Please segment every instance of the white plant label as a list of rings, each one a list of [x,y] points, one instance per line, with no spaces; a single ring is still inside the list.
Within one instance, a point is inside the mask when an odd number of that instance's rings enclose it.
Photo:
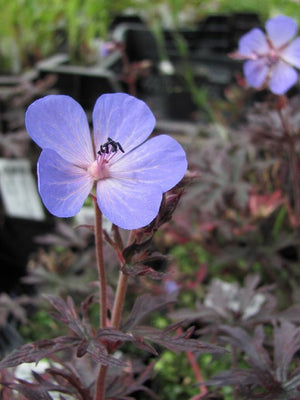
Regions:
[[[8,159],[0,158],[0,188],[2,200],[6,214],[11,217],[38,220],[45,220],[45,215],[38,192],[36,182],[31,172],[29,159]]]

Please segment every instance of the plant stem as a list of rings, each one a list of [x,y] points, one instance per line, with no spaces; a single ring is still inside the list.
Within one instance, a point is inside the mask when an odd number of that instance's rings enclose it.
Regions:
[[[238,360],[237,353],[237,348],[233,345],[231,346],[232,362],[232,369],[237,369]],[[239,396],[239,392],[238,387],[236,384],[234,387],[233,385],[233,400],[238,400]]]
[[[99,299],[100,313],[99,317],[100,323],[100,329],[106,327],[107,313],[107,307],[106,280],[106,276],[104,263],[103,252],[103,243],[102,220],[102,214],[98,206],[96,199],[93,199],[94,206],[95,212],[95,239],[96,255],[98,271],[99,281]]]
[[[125,275],[121,270],[120,273],[119,278],[116,295],[113,308],[112,314],[112,318],[111,323],[113,328],[118,329],[120,325],[122,313],[123,308],[128,284],[128,275]],[[133,242],[134,238],[136,232],[132,230],[128,239],[128,245],[129,245]],[[125,262],[125,261],[123,258],[119,260],[122,266]]]
[[[125,275],[121,270],[120,272],[119,279],[117,289],[114,305],[112,314],[112,318],[111,323],[113,328],[118,329],[120,325],[121,317],[124,303],[128,284],[128,275]]]
[[[186,353],[188,360],[192,368],[196,379],[198,383],[202,383],[204,380],[200,369],[196,359],[195,354],[189,351],[184,352]],[[207,393],[207,389],[205,385],[201,385],[200,388],[200,395],[198,395],[192,398],[191,400],[198,400],[205,396]]]
[[[100,317],[100,328],[106,326],[106,315],[107,311],[106,300],[106,282],[103,258],[103,251],[102,240],[103,236],[102,231],[102,215],[98,207],[96,199],[93,198],[95,209],[95,215],[96,219],[95,228],[95,237],[97,258],[100,284],[99,286],[100,294],[100,307],[101,312]],[[115,300],[113,308],[111,326],[116,329],[119,328],[127,287],[128,276],[121,271],[120,272],[119,281]],[[94,400],[105,400],[105,382],[108,366],[101,365],[97,379],[95,396]],[[132,231],[130,235],[128,243],[132,243],[135,231]],[[126,261],[122,259],[120,261],[122,264]],[[104,288],[103,282],[105,284]],[[105,320],[103,317],[104,314]]]
[[[103,254],[103,242],[102,219],[102,214],[98,206],[96,199],[93,196],[93,200],[95,212],[95,242],[97,265],[98,269],[99,283],[99,321],[100,329],[106,327],[107,313],[106,275],[105,270]],[[108,367],[101,364],[99,371],[96,384],[95,400],[104,400],[105,392],[105,380]]]
[[[97,379],[96,385],[96,389],[95,396],[94,400],[105,400],[105,383],[108,366],[101,365]]]

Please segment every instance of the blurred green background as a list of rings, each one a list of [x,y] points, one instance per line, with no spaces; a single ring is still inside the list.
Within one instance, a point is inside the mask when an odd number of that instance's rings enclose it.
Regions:
[[[88,55],[93,49],[93,43],[96,38],[106,39],[112,22],[117,14],[128,13],[140,15],[149,26],[162,25],[168,25],[174,27],[186,26],[191,27],[212,13],[224,13],[248,11],[258,13],[263,21],[273,15],[284,14],[291,16],[299,21],[300,17],[299,8],[299,0],[245,0],[241,2],[237,0],[116,0],[65,0],[12,0],[8,2],[4,0],[0,0],[0,68],[1,72],[18,73],[29,67],[36,61],[53,54],[64,45],[71,56],[78,53],[78,49]]]

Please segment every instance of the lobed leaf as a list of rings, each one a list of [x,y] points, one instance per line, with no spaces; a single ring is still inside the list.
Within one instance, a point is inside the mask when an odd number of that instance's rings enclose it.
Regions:
[[[203,342],[197,339],[190,338],[191,330],[178,334],[173,334],[172,336],[172,331],[175,327],[169,327],[162,331],[151,327],[139,327],[134,329],[134,333],[142,336],[144,340],[148,340],[153,343],[158,344],[174,352],[187,351],[193,352],[199,354],[205,353],[220,354],[227,351],[223,348],[209,343]],[[176,323],[176,327],[179,325]]]
[[[74,337],[66,336],[62,336],[54,339],[41,340],[34,343],[25,344],[6,356],[0,363],[0,369],[5,368],[14,367],[22,363],[27,362],[37,362],[43,358],[60,351],[74,347],[78,345],[78,338]]]
[[[56,318],[64,324],[66,324],[77,336],[81,338],[85,338],[86,336],[85,328],[80,320],[78,315],[73,301],[71,297],[68,297],[66,302],[61,298],[56,296],[46,295],[45,297],[58,312],[58,314],[55,314]]]
[[[154,296],[150,294],[146,294],[138,297],[135,302],[132,309],[130,314],[126,322],[123,327],[123,331],[129,331],[134,327],[142,320],[152,312],[160,309],[168,305],[176,302],[177,296],[177,292],[175,291],[167,295],[166,294],[159,296]]]

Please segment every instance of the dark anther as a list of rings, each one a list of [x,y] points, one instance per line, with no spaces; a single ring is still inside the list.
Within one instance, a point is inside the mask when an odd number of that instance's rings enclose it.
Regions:
[[[108,136],[107,142],[100,146],[100,150],[96,153],[100,155],[104,154],[108,154],[111,152],[116,152],[119,150],[124,153],[124,151],[120,143],[118,142],[116,142],[109,137]]]

